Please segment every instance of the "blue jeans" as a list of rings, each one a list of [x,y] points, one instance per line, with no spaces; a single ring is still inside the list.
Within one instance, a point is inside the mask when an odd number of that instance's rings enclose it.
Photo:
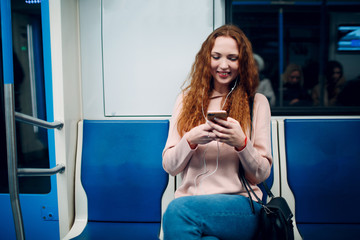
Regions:
[[[210,240],[225,240],[252,239],[257,231],[259,215],[261,205],[254,201],[255,215],[251,210],[249,199],[246,197],[238,195],[216,194],[212,195],[187,196],[174,199],[169,205],[163,217],[164,240],[193,240],[197,239]]]

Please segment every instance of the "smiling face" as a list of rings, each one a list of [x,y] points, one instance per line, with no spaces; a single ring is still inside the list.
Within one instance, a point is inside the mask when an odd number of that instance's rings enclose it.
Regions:
[[[211,52],[211,74],[214,80],[214,87],[216,91],[223,93],[229,91],[229,84],[236,78],[238,74],[239,64],[239,52],[238,47],[236,42],[233,38],[229,37],[225,37],[221,36],[221,37],[216,38],[213,48]]]

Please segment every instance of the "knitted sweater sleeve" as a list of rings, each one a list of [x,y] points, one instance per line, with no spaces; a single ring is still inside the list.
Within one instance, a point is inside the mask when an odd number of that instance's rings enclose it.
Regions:
[[[271,116],[270,107],[267,99],[264,95],[257,93],[255,96],[253,107],[252,128],[251,138],[244,149],[238,153],[240,161],[244,169],[246,178],[253,184],[258,184],[262,182],[267,179],[270,173],[272,162],[271,146],[270,125]]]
[[[178,174],[184,170],[192,156],[195,150],[196,149],[191,149],[186,139],[186,133],[182,138],[177,130],[177,121],[182,107],[182,103],[183,95],[181,94],[177,99],[170,122],[168,137],[162,156],[163,156],[163,167],[165,171],[174,176]]]

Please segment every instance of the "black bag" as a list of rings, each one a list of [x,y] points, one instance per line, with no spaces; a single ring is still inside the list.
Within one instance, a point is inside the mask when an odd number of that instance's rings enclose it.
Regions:
[[[259,240],[294,240],[293,224],[293,220],[292,222],[293,215],[285,199],[281,197],[274,197],[270,190],[265,182],[262,183],[268,195],[271,199],[266,205],[260,200],[252,189],[248,182],[244,176],[243,171],[240,171],[240,178],[249,196],[250,203],[253,213],[255,213],[252,198],[250,192],[255,196],[258,202],[262,205],[262,209],[260,210],[259,223],[259,229],[255,238]]]
[[[250,190],[256,199],[262,206],[260,211],[259,222],[259,229],[254,239],[259,240],[294,240],[293,223],[292,219],[293,215],[285,199],[281,197],[274,197],[270,189],[267,185],[265,181],[262,183],[267,193],[271,200],[266,204],[261,200],[258,197],[252,189],[246,178],[245,179],[244,171],[240,163],[240,179],[247,192],[249,196],[250,203],[253,213],[255,213],[252,198],[250,192]],[[250,118],[252,121],[253,105],[254,99],[250,97],[249,102],[250,114]],[[252,124],[249,125],[252,127]]]
[[[254,195],[256,199],[262,206],[260,211],[259,222],[259,229],[254,239],[259,240],[294,240],[293,223],[292,219],[293,215],[286,201],[283,197],[274,197],[271,191],[267,185],[265,181],[262,183],[268,195],[272,199],[266,204],[261,200],[260,200],[253,190],[245,177],[243,168],[240,163],[240,179],[247,192],[249,196],[250,203],[253,213],[255,213],[254,207],[252,199],[250,192]],[[254,99],[250,97],[249,101],[250,115],[250,119],[252,120],[253,109],[253,105]],[[249,125],[252,127],[252,124]]]
[[[266,240],[277,240],[275,239],[284,240],[294,240],[293,223],[292,219],[293,215],[285,199],[281,197],[275,197],[270,200],[270,202],[263,206],[260,212],[259,221],[259,230],[258,234],[257,239]]]

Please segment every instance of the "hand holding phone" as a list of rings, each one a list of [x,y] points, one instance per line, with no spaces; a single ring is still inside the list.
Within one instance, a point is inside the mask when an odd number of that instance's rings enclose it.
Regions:
[[[216,111],[208,111],[207,114],[207,118],[209,121],[213,121],[215,117],[216,118],[217,118],[221,119],[226,120],[228,115],[227,116],[227,112],[224,110],[218,110]]]

